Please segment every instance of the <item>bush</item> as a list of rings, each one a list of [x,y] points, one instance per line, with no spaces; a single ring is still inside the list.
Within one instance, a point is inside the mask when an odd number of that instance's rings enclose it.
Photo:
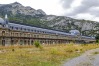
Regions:
[[[97,43],[99,43],[99,34],[97,34],[95,38]]]
[[[13,52],[16,50],[12,49]]]
[[[58,50],[54,48],[51,49],[51,54],[53,55],[57,55],[58,54]]]
[[[40,48],[41,47],[39,41],[35,41],[34,43],[35,47]]]
[[[99,54],[99,52],[95,52],[92,54]]]

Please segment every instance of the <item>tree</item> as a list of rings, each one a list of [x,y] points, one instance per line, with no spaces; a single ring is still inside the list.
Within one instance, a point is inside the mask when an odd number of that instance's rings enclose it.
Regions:
[[[99,43],[99,34],[97,34],[95,38],[96,38],[96,42]]]

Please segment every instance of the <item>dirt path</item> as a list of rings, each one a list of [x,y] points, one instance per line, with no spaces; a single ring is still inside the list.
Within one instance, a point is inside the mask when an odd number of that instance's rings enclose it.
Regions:
[[[80,56],[73,59],[72,59],[64,64],[62,65],[65,66],[99,66],[99,48],[91,50],[85,52],[85,53]]]

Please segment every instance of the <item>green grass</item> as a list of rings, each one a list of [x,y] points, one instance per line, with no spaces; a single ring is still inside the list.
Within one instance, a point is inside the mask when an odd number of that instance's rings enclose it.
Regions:
[[[72,58],[80,55],[86,51],[87,50],[98,48],[99,48],[99,44],[94,44],[82,45],[78,44],[80,45],[68,44],[58,44],[54,45],[44,45],[42,46],[42,50],[39,48],[37,48],[33,46],[16,46],[2,47],[1,45],[0,50],[0,66],[61,66],[62,63],[66,60],[70,58]]]

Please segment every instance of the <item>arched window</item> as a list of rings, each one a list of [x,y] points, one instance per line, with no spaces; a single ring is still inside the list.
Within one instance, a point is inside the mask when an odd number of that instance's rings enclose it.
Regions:
[[[2,36],[6,35],[5,34],[5,31],[2,31]]]

